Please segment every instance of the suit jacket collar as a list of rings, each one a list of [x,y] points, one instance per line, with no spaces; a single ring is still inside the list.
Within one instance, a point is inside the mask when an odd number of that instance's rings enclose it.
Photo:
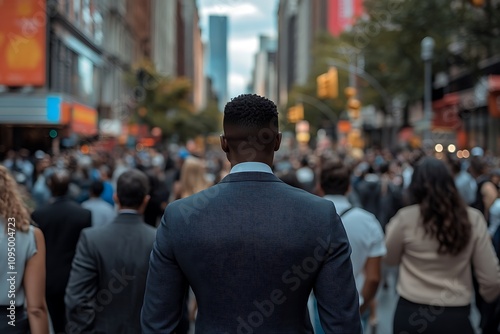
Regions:
[[[273,174],[265,172],[241,172],[239,173],[235,173],[229,174],[220,181],[220,183],[241,182],[249,181],[264,182],[283,182]]]
[[[113,223],[124,223],[128,224],[139,223],[144,223],[142,215],[137,214],[133,213],[121,213],[117,215],[118,216],[114,219]]]

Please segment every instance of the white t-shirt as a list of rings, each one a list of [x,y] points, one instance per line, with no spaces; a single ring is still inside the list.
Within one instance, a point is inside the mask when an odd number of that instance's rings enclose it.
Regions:
[[[367,211],[360,208],[352,208],[341,217],[345,230],[351,246],[351,259],[356,286],[358,290],[360,301],[360,305],[364,302],[361,294],[365,279],[364,272],[364,267],[368,258],[381,257],[386,254],[386,249],[383,230],[376,217]],[[352,206],[347,197],[338,195],[328,195],[323,198],[333,201],[339,216]]]

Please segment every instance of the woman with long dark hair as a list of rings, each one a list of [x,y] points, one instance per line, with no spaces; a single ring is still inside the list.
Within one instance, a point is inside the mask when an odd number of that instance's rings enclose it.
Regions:
[[[443,162],[434,158],[424,158],[416,165],[408,191],[414,204],[400,210],[387,226],[386,235],[387,255],[384,261],[391,265],[400,265],[397,289],[400,296],[394,317],[393,333],[475,333],[469,320],[470,304],[473,290],[471,267],[478,279],[481,294],[487,302],[495,300],[500,293],[500,269],[487,230],[487,225],[482,214],[478,210],[467,207],[456,189],[451,173]]]

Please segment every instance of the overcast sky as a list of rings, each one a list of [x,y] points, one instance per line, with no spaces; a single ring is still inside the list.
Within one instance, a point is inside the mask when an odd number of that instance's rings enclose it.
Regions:
[[[246,91],[246,87],[250,80],[254,61],[254,56],[258,49],[259,45],[258,37],[262,34],[276,37],[277,13],[278,0],[197,0],[198,2],[203,39],[206,42],[208,38],[208,16],[215,14],[228,16],[228,60],[229,64],[228,83],[228,90],[229,98],[236,96]]]

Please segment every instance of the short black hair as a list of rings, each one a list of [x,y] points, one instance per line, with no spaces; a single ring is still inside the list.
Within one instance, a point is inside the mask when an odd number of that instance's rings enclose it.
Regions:
[[[142,172],[136,169],[132,169],[121,174],[117,181],[117,187],[116,191],[119,202],[122,207],[137,209],[140,207],[143,202],[145,197],[149,194],[149,181],[146,175]]]
[[[348,192],[350,184],[351,178],[351,172],[350,168],[340,161],[327,161],[322,168],[320,176],[320,180],[322,189],[326,195],[344,195]]]
[[[103,182],[99,180],[96,180],[91,183],[90,190],[91,195],[98,197],[102,194],[104,190],[104,186]]]
[[[274,127],[278,130],[278,113],[276,104],[267,98],[254,94],[241,94],[227,103],[224,109],[224,126],[229,124],[241,127],[248,128],[258,129],[266,127]]]
[[[64,169],[56,170],[56,171],[50,175],[49,182],[48,181],[49,188],[53,197],[59,197],[67,195],[69,188],[70,179],[70,175],[68,171]]]

